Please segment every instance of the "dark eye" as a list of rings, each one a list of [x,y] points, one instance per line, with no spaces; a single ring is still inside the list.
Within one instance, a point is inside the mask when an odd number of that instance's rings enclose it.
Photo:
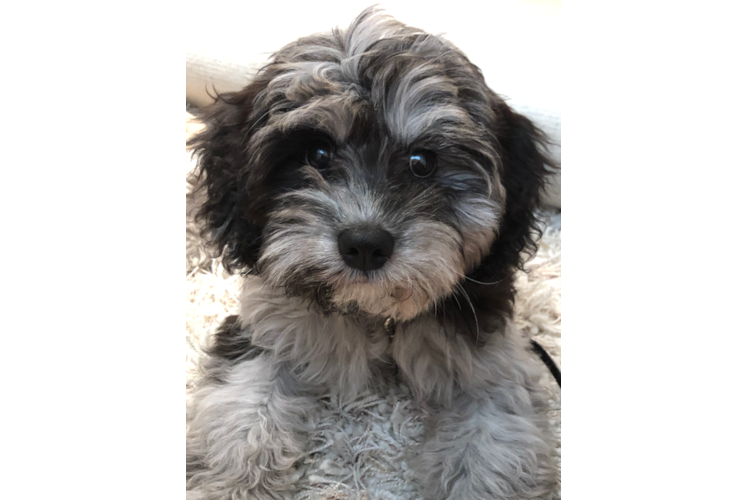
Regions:
[[[313,166],[318,169],[322,170],[326,168],[331,164],[333,157],[332,148],[326,145],[319,145],[309,149],[306,154],[306,163]]]
[[[414,176],[421,178],[429,177],[435,171],[436,163],[434,155],[429,152],[423,151],[417,151],[410,155],[409,163],[410,169]]]

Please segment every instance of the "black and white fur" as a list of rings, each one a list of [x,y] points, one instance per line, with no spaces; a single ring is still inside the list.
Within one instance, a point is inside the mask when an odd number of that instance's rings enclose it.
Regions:
[[[543,367],[512,323],[513,275],[521,266],[538,227],[534,212],[552,163],[545,153],[544,134],[488,88],[480,71],[453,44],[367,9],[348,28],[301,39],[281,49],[244,90],[220,95],[204,114],[206,129],[191,142],[197,156],[204,202],[199,214],[209,240],[221,251],[226,268],[246,275],[239,315],[228,319],[216,334],[188,411],[187,454],[188,497],[210,499],[275,499],[294,493],[295,464],[305,453],[310,420],[320,397],[331,392],[345,396],[386,385],[399,377],[430,416],[426,436],[409,467],[416,472],[424,499],[544,499],[555,487],[559,476],[551,457],[553,442],[546,414],[545,396],[538,384]],[[341,231],[364,227],[384,230],[394,238],[394,250],[381,268],[363,271],[345,264],[338,242]]]

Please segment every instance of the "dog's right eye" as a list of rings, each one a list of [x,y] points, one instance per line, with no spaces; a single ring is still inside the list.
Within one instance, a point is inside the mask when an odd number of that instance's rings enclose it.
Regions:
[[[306,154],[306,163],[320,170],[326,169],[331,164],[333,157],[332,149],[327,146],[316,146],[309,149]]]
[[[425,151],[417,151],[410,155],[409,163],[410,169],[414,176],[421,178],[426,178],[433,174],[436,168],[436,162],[433,153]]]

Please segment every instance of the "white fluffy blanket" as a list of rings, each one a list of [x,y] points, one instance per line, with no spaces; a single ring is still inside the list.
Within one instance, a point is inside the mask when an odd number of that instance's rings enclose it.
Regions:
[[[406,465],[407,456],[418,442],[422,432],[423,415],[411,404],[405,387],[392,387],[387,394],[364,393],[350,402],[332,398],[325,401],[323,414],[316,424],[308,454],[298,471],[300,491],[295,499],[336,500],[421,500]],[[187,355],[187,388],[189,392],[201,352],[200,347],[226,316],[236,312],[240,277],[227,275],[218,261],[210,257],[203,247],[193,222],[187,217],[187,312],[186,333]],[[557,215],[541,239],[538,253],[527,265],[529,272],[517,275],[516,322],[521,329],[544,346],[560,366],[561,356],[561,234]],[[552,402],[554,425],[560,437],[560,391],[549,374],[545,381],[548,397]],[[188,211],[191,204],[189,194],[191,190],[190,174],[193,165],[188,152],[187,172]],[[199,125],[189,123],[188,114],[188,137]],[[560,486],[553,498],[560,498]],[[557,455],[560,467],[560,446]]]

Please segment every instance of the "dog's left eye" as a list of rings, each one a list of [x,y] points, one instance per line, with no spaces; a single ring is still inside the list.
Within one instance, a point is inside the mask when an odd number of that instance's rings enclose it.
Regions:
[[[333,157],[332,149],[327,146],[316,146],[309,149],[306,154],[306,162],[318,169],[325,169],[331,164]]]
[[[434,156],[428,152],[424,151],[417,151],[410,155],[409,163],[410,169],[414,176],[421,178],[429,177],[436,170],[436,162]]]

